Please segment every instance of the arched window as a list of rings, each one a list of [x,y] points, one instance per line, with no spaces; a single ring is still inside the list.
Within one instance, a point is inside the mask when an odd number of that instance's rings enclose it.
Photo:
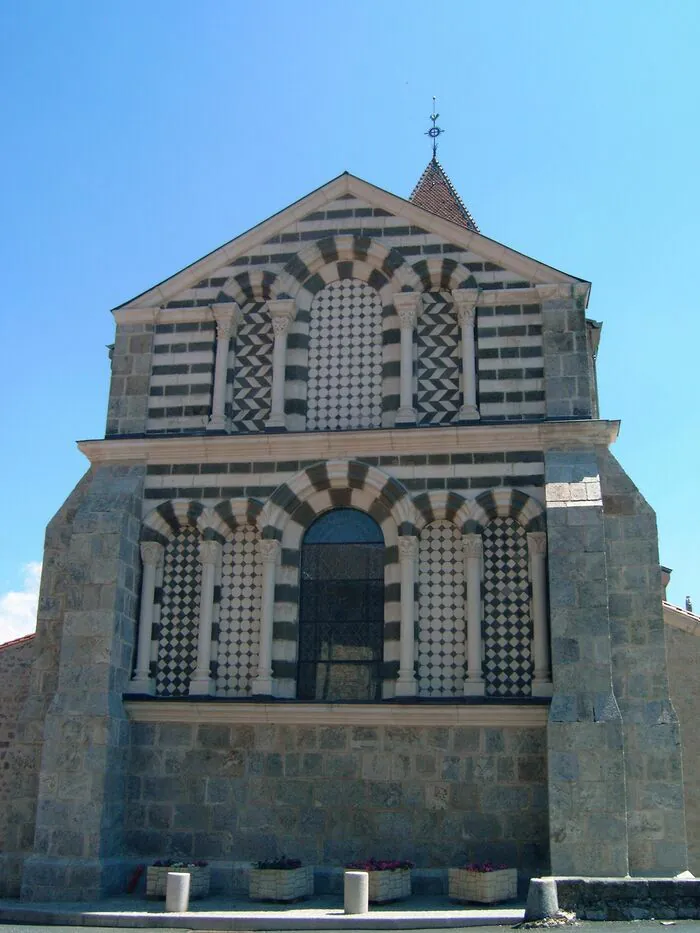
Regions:
[[[306,700],[359,700],[376,701],[381,699],[381,665],[383,657],[384,597],[384,540],[380,528],[370,516],[355,509],[341,508],[324,513],[306,531],[302,546],[297,697]]]

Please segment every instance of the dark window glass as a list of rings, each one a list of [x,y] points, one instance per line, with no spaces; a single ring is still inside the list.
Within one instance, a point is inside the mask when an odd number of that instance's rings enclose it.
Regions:
[[[323,515],[307,530],[302,547],[300,609],[300,636],[297,696],[302,700],[362,700],[375,701],[381,699],[381,664],[383,656],[384,578],[384,543],[380,528],[370,516],[352,509],[337,509]]]

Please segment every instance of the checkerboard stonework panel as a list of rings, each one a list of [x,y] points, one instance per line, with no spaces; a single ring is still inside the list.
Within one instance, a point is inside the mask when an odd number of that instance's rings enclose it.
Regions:
[[[460,338],[459,325],[452,303],[447,301],[440,293],[427,293],[424,299],[423,311],[417,323],[417,416],[419,424],[447,424],[457,420],[461,403],[459,361],[459,344]]]
[[[436,697],[459,696],[463,695],[466,661],[464,579],[464,562],[460,533],[450,521],[436,521],[426,526],[421,533],[419,551],[419,614],[418,673],[420,695]]]
[[[245,306],[234,344],[235,355],[233,371],[229,373],[228,401],[227,405],[232,431],[243,433],[263,431],[270,412],[273,336],[272,321],[264,303],[255,303]]]
[[[195,530],[183,529],[171,539],[165,550],[156,672],[156,694],[162,696],[178,696],[187,695],[191,676],[196,666],[201,583],[201,566],[198,553],[200,537]]]
[[[483,581],[483,618],[482,631],[484,651],[483,670],[486,696],[523,696],[531,694],[532,667],[532,627],[530,613],[530,588],[529,583],[527,538],[524,528],[513,518],[495,518],[483,531],[484,576]]]
[[[221,696],[246,696],[250,694],[250,685],[258,665],[259,635],[259,622],[261,615],[261,577],[258,556],[258,533],[253,527],[243,527],[236,530],[233,541],[228,541],[223,545],[222,562],[221,597],[219,608],[219,625],[216,692]]]
[[[309,331],[309,368],[307,398],[307,430],[335,430],[380,427],[382,411],[382,313],[380,297],[374,288],[356,279],[344,279],[329,284],[316,295],[312,304]]]

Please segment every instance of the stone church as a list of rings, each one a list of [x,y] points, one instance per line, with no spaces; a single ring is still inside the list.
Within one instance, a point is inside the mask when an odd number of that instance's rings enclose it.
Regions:
[[[370,857],[413,859],[420,890],[441,891],[447,866],[488,858],[519,868],[520,876],[674,874],[688,868],[679,724],[669,695],[655,515],[609,451],[620,423],[599,418],[595,369],[600,324],[586,318],[590,284],[483,236],[440,164],[433,157],[407,201],[346,172],[113,312],[116,325],[106,437],[78,443],[91,465],[47,529],[37,634],[0,654],[0,670],[11,687],[0,734],[0,893],[29,900],[90,898],[123,890],[136,865],[167,857],[209,860],[218,891],[240,891],[250,862],[284,852],[315,866],[321,889],[349,861]]]

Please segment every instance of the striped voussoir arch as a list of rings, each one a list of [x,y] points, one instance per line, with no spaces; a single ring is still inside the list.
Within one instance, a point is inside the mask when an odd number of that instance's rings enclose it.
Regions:
[[[199,532],[203,540],[214,540],[222,544],[231,539],[237,527],[246,523],[257,526],[258,517],[262,509],[262,503],[255,499],[243,498],[224,500],[213,507],[209,507],[196,500],[167,500],[156,507],[143,519],[140,538],[141,541],[154,541],[165,546],[183,529],[190,528]]]
[[[415,262],[410,268],[420,281],[420,290],[427,292],[449,291],[460,288],[478,288],[478,283],[467,267],[447,257],[432,257]]]
[[[520,523],[527,532],[545,531],[545,514],[542,506],[534,499],[516,488],[506,490],[501,489],[485,491],[471,500],[455,492],[435,491],[421,493],[413,498],[413,504],[418,514],[417,527],[418,534],[427,525],[436,520],[446,519],[454,523],[462,534],[481,534],[488,523],[496,517],[511,517]]]
[[[236,301],[242,309],[248,302],[255,302],[266,301],[273,297],[271,289],[276,277],[274,273],[268,270],[252,270],[239,273],[227,279],[217,297],[216,302]]]
[[[285,693],[292,693],[294,688],[298,639],[301,550],[305,531],[318,516],[333,508],[355,508],[368,514],[376,520],[383,533],[385,545],[384,576],[384,696],[393,695],[393,682],[398,670],[400,630],[400,575],[398,541],[400,535],[415,534],[417,515],[407,491],[400,482],[378,469],[356,460],[323,461],[310,466],[282,485],[270,496],[258,518],[258,525],[264,538],[273,538],[281,542],[281,560],[276,576],[273,640],[273,670],[275,677],[287,681]]]
[[[292,430],[304,430],[306,426],[307,401],[309,330],[314,297],[332,282],[347,279],[356,279],[366,283],[378,293],[382,308],[382,427],[392,426],[399,405],[400,355],[400,334],[399,321],[393,302],[395,293],[402,290],[421,290],[421,281],[400,253],[388,249],[376,240],[352,235],[340,235],[323,239],[309,244],[290,260],[271,285],[271,297],[293,297],[296,301],[296,317],[290,328],[287,343],[287,364],[285,392],[288,427]]]

